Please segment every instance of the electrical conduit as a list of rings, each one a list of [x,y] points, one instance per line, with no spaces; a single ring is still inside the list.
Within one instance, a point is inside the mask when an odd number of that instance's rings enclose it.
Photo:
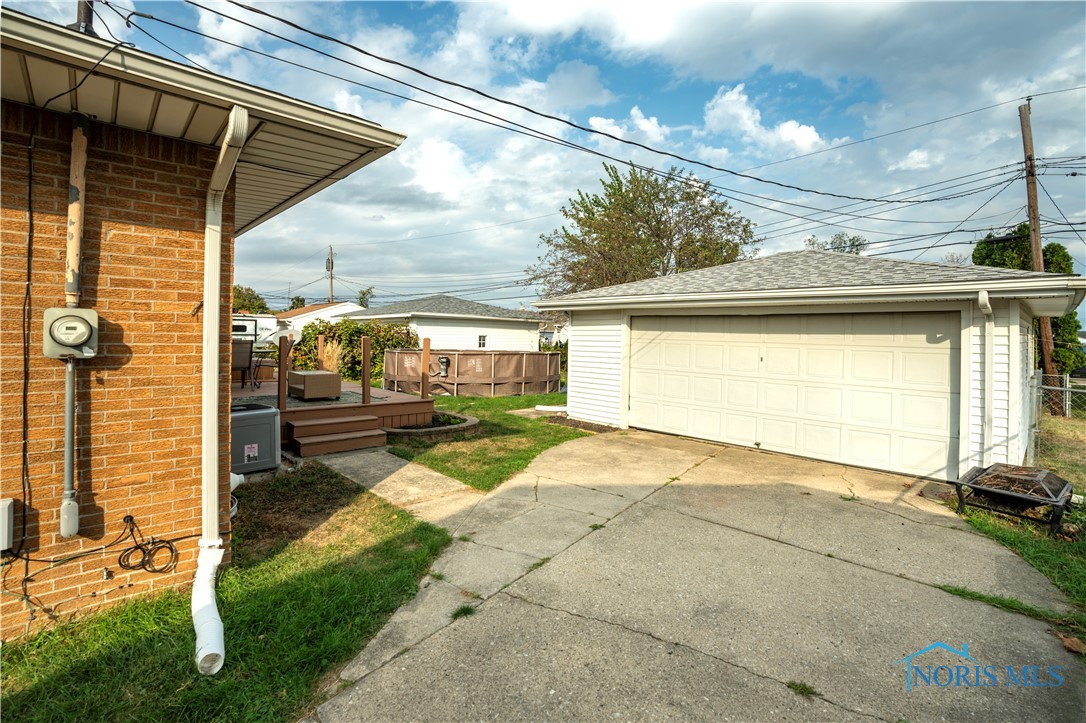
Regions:
[[[221,669],[225,658],[223,625],[216,605],[215,586],[216,574],[224,552],[219,534],[219,374],[221,268],[222,260],[222,220],[223,200],[248,133],[248,111],[240,106],[234,106],[231,111],[216,165],[212,173],[206,199],[205,232],[202,358],[202,533],[199,543],[198,563],[192,591],[191,610],[196,636],[195,658],[198,669],[202,674],[213,675]]]

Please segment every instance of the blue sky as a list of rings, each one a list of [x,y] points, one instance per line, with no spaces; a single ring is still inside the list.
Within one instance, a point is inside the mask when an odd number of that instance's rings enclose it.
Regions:
[[[727,189],[735,210],[757,222],[762,254],[800,248],[805,237],[858,232],[894,258],[940,261],[950,251],[969,256],[974,240],[1025,220],[1025,185],[1013,179],[1023,155],[1016,107],[1030,94],[1037,155],[1053,163],[1043,171],[1042,219],[1086,221],[1086,177],[1068,175],[1086,152],[1086,5],[1080,2],[856,3],[547,2],[541,3],[253,2],[262,9],[443,77],[557,116],[696,161],[807,189],[803,191],[727,176],[517,111],[337,47],[220,0],[200,4],[414,84],[621,159],[663,169],[675,164]],[[132,18],[141,29],[212,71],[375,121],[408,136],[400,150],[237,240],[235,280],[265,294],[272,306],[285,305],[287,294],[327,301],[324,260],[328,244],[336,249],[337,297],[350,298],[360,285],[377,287],[376,304],[455,289],[456,295],[511,307],[529,304],[536,292],[519,284],[540,253],[539,236],[561,225],[560,208],[579,190],[598,191],[601,159],[278,63],[166,25],[161,20],[414,98],[423,95],[185,3],[117,0],[116,10],[135,9],[156,19]],[[812,190],[874,199],[922,186],[931,198],[962,194],[959,198],[914,205],[862,203],[848,208],[862,218],[812,212],[850,203]],[[97,9],[110,31],[148,51],[185,62],[99,3]],[[3,3],[57,23],[74,21],[74,0]],[[1080,273],[1086,273],[1086,241],[1047,222],[1048,239],[1066,244]]]

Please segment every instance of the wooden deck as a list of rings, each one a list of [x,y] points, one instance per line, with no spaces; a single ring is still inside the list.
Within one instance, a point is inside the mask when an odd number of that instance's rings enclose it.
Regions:
[[[280,408],[280,427],[282,447],[302,456],[306,456],[385,445],[385,428],[400,428],[431,423],[434,407],[432,398],[424,400],[409,394],[375,388],[370,389],[371,401],[367,404],[360,401],[363,390],[361,385],[355,382],[343,381],[340,401],[322,400],[304,401],[289,397],[286,410]],[[231,387],[231,403],[257,402],[276,406],[277,384],[275,380],[264,381],[258,389],[238,389],[236,384]]]

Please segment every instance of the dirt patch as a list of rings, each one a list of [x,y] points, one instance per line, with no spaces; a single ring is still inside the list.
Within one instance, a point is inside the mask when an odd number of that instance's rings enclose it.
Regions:
[[[577,420],[561,415],[557,415],[545,418],[548,423],[574,428],[595,433],[600,433],[616,431],[619,428]]]

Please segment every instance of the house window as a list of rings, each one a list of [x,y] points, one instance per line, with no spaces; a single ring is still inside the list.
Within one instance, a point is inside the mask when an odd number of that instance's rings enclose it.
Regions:
[[[486,348],[486,342],[487,338],[486,335],[480,335],[478,338],[478,348]]]

